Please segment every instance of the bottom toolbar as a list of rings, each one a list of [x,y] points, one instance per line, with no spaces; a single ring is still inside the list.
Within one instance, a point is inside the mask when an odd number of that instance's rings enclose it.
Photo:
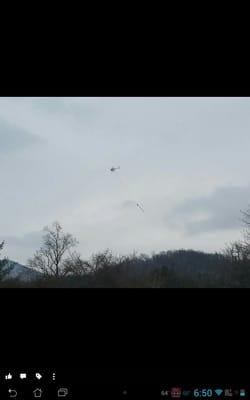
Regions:
[[[113,399],[154,399],[165,400],[166,398],[173,399],[195,399],[199,398],[208,399],[224,399],[229,398],[234,399],[247,398],[249,391],[245,388],[241,388],[221,387],[211,388],[171,387],[167,385],[151,385],[147,384],[143,385],[84,385],[84,383],[76,385],[52,385],[45,382],[41,385],[18,384],[13,382],[11,385],[1,385],[1,399],[15,398],[20,399],[79,399],[79,397],[86,399],[100,399],[104,398]]]
[[[0,399],[15,399],[20,400],[39,399],[43,400],[54,399],[66,399],[64,400],[80,399],[89,400],[102,399],[117,400],[121,399],[125,400],[136,399],[165,400],[180,399],[193,400],[197,399],[212,400],[232,400],[249,399],[250,387],[249,382],[241,382],[240,384],[220,382],[212,382],[207,379],[205,383],[195,382],[195,376],[192,382],[185,381],[177,378],[174,381],[167,372],[165,378],[163,373],[158,375],[158,381],[156,373],[151,381],[149,375],[143,379],[143,375],[134,374],[132,379],[125,375],[112,375],[112,371],[105,370],[101,371],[68,370],[24,369],[17,370],[11,369],[3,371],[0,370]]]

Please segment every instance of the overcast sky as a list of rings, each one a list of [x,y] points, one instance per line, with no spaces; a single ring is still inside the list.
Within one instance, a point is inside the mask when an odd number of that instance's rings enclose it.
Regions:
[[[242,227],[240,210],[246,210],[250,204],[250,99],[246,98],[0,98],[0,204],[1,208],[0,239],[7,241],[3,255],[24,264],[40,246],[43,227],[58,219],[65,231],[73,234],[80,241],[77,249],[86,259],[93,253],[109,248],[116,253],[131,253],[135,251],[148,253],[171,249],[186,248],[208,251],[220,251],[228,242],[240,239]],[[138,201],[145,208],[144,213],[135,206]],[[121,166],[120,170],[109,172],[112,166]]]

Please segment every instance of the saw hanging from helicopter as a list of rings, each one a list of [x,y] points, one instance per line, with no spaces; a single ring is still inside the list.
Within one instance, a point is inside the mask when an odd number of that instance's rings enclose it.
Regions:
[[[120,166],[116,167],[115,168],[114,166],[110,168],[111,173],[112,172],[114,172],[119,169],[120,169]],[[145,212],[143,207],[138,203],[136,203],[137,208],[141,210],[143,212]]]

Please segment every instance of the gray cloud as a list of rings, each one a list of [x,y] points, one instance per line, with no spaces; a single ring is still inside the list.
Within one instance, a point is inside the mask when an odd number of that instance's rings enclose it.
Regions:
[[[245,210],[250,205],[250,186],[245,186],[239,187],[236,186],[232,187],[218,187],[211,195],[207,196],[192,198],[186,200],[181,203],[171,211],[171,221],[173,225],[184,228],[185,232],[188,234],[195,234],[218,230],[224,230],[239,229],[242,225],[242,216],[240,210]]]
[[[22,128],[18,127],[13,124],[0,119],[0,153],[7,153],[17,149],[27,147],[27,146],[41,142],[42,139],[26,130]]]
[[[128,209],[127,208],[135,207],[136,205],[136,201],[130,200],[126,200],[128,201],[124,201],[122,204],[122,208]]]
[[[33,109],[39,111],[48,113],[52,115],[58,116],[72,116],[76,118],[92,119],[99,111],[99,107],[95,104],[94,105],[82,102],[77,102],[76,100],[72,101],[69,99],[57,98],[36,98],[32,100],[32,105]]]
[[[11,246],[18,246],[23,247],[36,248],[40,247],[42,239],[44,233],[41,229],[41,231],[36,231],[28,233],[22,236],[8,236],[4,238],[4,239],[6,246],[10,245]]]

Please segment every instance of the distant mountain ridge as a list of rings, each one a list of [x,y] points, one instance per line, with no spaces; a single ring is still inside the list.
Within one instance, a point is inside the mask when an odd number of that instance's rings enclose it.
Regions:
[[[42,276],[42,274],[41,273],[12,260],[8,260],[6,264],[3,269],[7,269],[10,268],[10,272],[3,278],[3,280],[12,279],[17,279],[21,281],[31,281],[36,279]]]

